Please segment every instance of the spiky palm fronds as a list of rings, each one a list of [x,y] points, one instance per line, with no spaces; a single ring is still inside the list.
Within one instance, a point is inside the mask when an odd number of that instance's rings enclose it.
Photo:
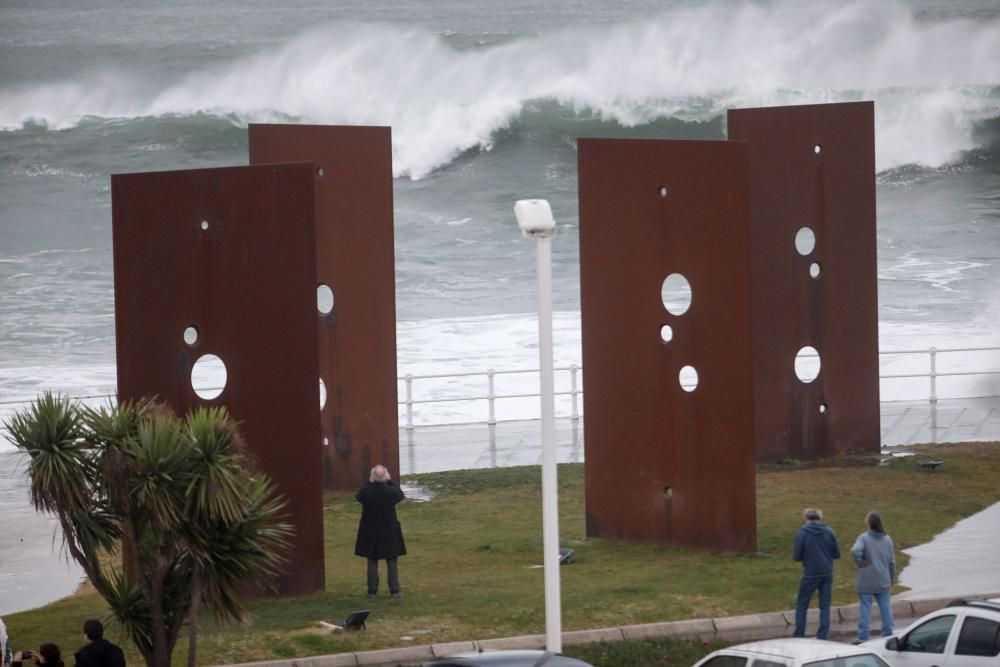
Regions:
[[[286,502],[276,494],[273,485],[261,478],[252,478],[248,483],[241,515],[238,520],[201,524],[197,532],[191,531],[190,538],[193,548],[191,554],[202,574],[202,598],[219,621],[238,621],[245,610],[243,593],[249,583],[262,591],[278,575],[289,551],[294,530],[293,526],[283,519]]]
[[[197,515],[209,521],[234,521],[241,515],[247,477],[246,466],[245,446],[239,434],[236,423],[222,407],[199,408],[186,416],[185,423],[187,434],[194,449],[192,456],[192,470],[186,492],[186,510],[189,515]]]
[[[31,496],[36,508],[58,515],[70,554],[79,562],[149,666],[168,665],[176,640],[190,613],[192,622],[191,655],[193,659],[198,609],[206,605],[219,620],[239,620],[244,608],[241,594],[249,584],[258,585],[278,573],[290,543],[292,527],[283,520],[284,503],[264,476],[254,472],[236,423],[222,408],[198,409],[181,421],[161,406],[149,400],[81,409],[65,398],[46,393],[25,411],[14,415],[4,425],[15,445],[30,456]],[[119,544],[127,559],[125,574],[105,567],[101,557]]]
[[[151,611],[149,599],[145,596],[142,589],[133,578],[125,576],[120,572],[115,571],[109,574],[109,592],[104,596],[109,606],[113,617],[144,656],[151,652],[153,639],[151,628]]]
[[[150,667],[168,665],[176,640],[189,614],[192,622],[190,655],[193,661],[197,617],[203,603],[221,620],[238,620],[244,608],[241,594],[250,584],[259,587],[278,572],[290,545],[291,526],[282,519],[284,504],[264,476],[254,473],[235,422],[223,408],[197,410],[182,421],[151,400],[81,409],[61,397],[45,393],[28,410],[14,415],[5,425],[15,444],[30,455],[32,498],[36,508],[58,515],[69,552],[82,566]],[[127,561],[124,575],[116,570],[105,571],[101,556],[119,542]]]
[[[15,413],[4,425],[14,445],[28,454],[30,458],[31,500],[36,509],[57,514],[62,507],[84,507],[90,503],[90,487],[88,481],[89,462],[84,427],[79,410],[65,397],[46,392],[41,396],[24,412]]]
[[[141,422],[137,438],[129,445],[129,495],[133,504],[142,511],[149,523],[150,529],[159,533],[168,533],[187,519],[184,514],[184,489],[191,473],[191,447],[180,424],[172,419],[155,417]]]

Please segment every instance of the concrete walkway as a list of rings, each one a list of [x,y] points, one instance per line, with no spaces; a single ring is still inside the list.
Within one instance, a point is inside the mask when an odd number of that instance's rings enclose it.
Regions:
[[[588,644],[605,641],[640,640],[662,638],[701,639],[706,640],[718,639],[731,642],[741,642],[791,636],[794,624],[794,611],[786,611],[738,616],[687,620],[566,632],[562,633],[564,646]],[[246,663],[232,667],[362,667],[413,665],[461,652],[507,649],[544,649],[545,635],[524,636],[426,645],[324,656]],[[954,597],[917,600],[897,600],[893,602],[893,613],[897,630],[901,630],[917,618],[946,606]],[[855,636],[859,608],[856,604],[831,608],[831,640],[851,641]],[[806,631],[814,632],[818,622],[818,609],[810,609]],[[1000,592],[979,597],[999,597]],[[878,618],[878,611],[875,607],[872,618]]]
[[[419,426],[411,430],[400,429],[400,458],[401,474],[407,474],[469,468],[482,468],[541,464],[540,420],[498,422],[495,426],[482,423],[437,426]],[[932,404],[926,401],[882,403],[880,408],[882,441],[883,448],[889,449],[928,443],[951,443],[981,441],[1000,441],[1000,397],[944,400]],[[557,455],[559,462],[583,462],[584,420],[556,419]]]
[[[1000,441],[1000,397],[960,399],[943,401],[933,404],[926,401],[882,403],[880,413],[883,448],[928,443],[950,443],[984,441]]]

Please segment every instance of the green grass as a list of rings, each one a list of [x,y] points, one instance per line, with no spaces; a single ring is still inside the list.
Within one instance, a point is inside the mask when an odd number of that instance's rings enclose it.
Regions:
[[[543,571],[534,565],[541,564],[540,471],[536,466],[409,476],[437,494],[432,502],[401,504],[399,514],[410,553],[399,561],[405,598],[365,600],[365,561],[352,555],[359,508],[351,493],[330,494],[325,498],[327,591],[310,597],[254,602],[246,624],[226,627],[205,626],[199,646],[199,664],[250,661],[544,632]],[[877,508],[899,549],[923,543],[961,518],[1000,500],[1000,446],[966,445],[932,450],[945,464],[935,473],[916,468],[913,459],[901,459],[888,466],[819,467],[793,464],[767,467],[758,473],[758,552],[754,554],[721,554],[647,545],[620,544],[585,537],[582,464],[560,465],[561,543],[577,550],[576,563],[562,568],[563,628],[568,630],[786,609],[792,608],[801,567],[789,558],[802,507],[821,506],[846,551],[862,528],[864,513]],[[83,619],[107,613],[99,597],[86,593],[4,619],[19,649],[52,640],[70,652],[80,645],[79,627]],[[321,619],[343,618],[350,610],[372,609],[367,632],[329,634],[315,624]],[[855,602],[853,567],[845,558],[838,564],[833,603]],[[602,645],[599,649],[611,663],[585,658],[599,664],[652,664],[627,657],[639,647]],[[674,657],[677,646],[652,644],[668,664],[690,664],[688,657]],[[175,664],[184,664],[184,640],[175,654]],[[142,663],[134,651],[129,652],[129,663]]]

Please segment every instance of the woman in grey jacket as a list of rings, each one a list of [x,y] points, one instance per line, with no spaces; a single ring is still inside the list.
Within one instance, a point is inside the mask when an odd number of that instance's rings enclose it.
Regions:
[[[857,638],[859,643],[868,640],[869,635],[873,595],[876,600],[879,608],[881,620],[881,636],[886,637],[892,634],[894,625],[891,607],[891,588],[896,576],[896,566],[893,542],[884,529],[880,515],[873,511],[866,514],[865,523],[869,530],[859,535],[851,549],[851,553],[858,568],[856,588],[859,597],[860,609]]]

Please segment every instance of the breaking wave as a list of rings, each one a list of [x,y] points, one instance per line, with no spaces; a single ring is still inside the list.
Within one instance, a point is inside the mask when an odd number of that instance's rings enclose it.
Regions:
[[[395,175],[422,178],[469,149],[489,150],[528,117],[575,137],[597,128],[655,128],[666,119],[676,123],[719,125],[726,108],[872,99],[876,102],[877,165],[881,171],[906,165],[941,166],[996,139],[996,132],[982,132],[1000,119],[1000,19],[921,21],[901,2],[800,3],[786,0],[767,4],[718,3],[665,13],[640,22],[571,30],[473,49],[456,50],[446,37],[425,30],[378,24],[338,24],[317,28],[248,58],[204,67],[156,88],[139,72],[125,70],[84,73],[74,81],[42,82],[0,91],[0,129],[13,132],[35,123],[57,131],[75,127],[88,120],[211,117],[236,125],[269,121],[392,126]]]

